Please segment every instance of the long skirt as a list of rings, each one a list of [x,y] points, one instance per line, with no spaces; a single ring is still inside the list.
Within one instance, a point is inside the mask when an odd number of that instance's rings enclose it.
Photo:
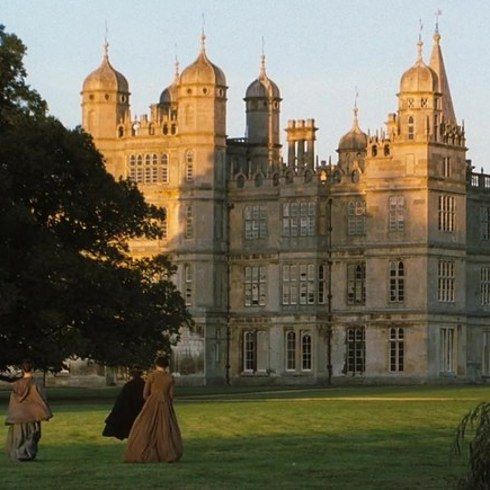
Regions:
[[[124,462],[138,462],[142,463],[155,462],[175,462],[179,460],[183,453],[183,447],[180,430],[177,421],[172,402],[155,395],[152,395],[146,402],[142,410],[136,419],[129,436],[126,450],[124,456]]]
[[[35,459],[38,451],[38,443],[41,437],[41,422],[33,422],[21,423],[10,425],[7,437],[6,451],[9,458],[13,461],[31,461]]]

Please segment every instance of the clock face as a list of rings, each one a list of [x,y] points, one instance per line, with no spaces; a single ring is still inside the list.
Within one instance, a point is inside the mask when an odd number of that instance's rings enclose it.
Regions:
[[[351,175],[352,182],[354,183],[358,183],[359,181],[360,176],[358,171],[356,170],[354,170]]]

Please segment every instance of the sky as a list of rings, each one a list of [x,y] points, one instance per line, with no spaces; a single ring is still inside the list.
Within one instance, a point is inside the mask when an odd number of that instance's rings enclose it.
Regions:
[[[465,122],[469,157],[478,171],[482,166],[490,173],[487,145],[490,123],[490,2],[474,0],[410,0],[192,0],[0,0],[0,22],[22,39],[29,50],[25,60],[29,82],[48,102],[51,113],[71,128],[81,123],[80,92],[84,78],[100,64],[107,21],[110,60],[114,67],[128,78],[132,95],[132,114],[147,114],[149,105],[158,101],[160,93],[172,80],[176,53],[182,69],[197,58],[203,13],[208,57],[225,72],[229,88],[227,130],[230,137],[244,136],[245,128],[244,94],[248,85],[258,76],[263,36],[269,77],[276,82],[282,92],[281,127],[285,128],[288,120],[314,118],[319,128],[317,150],[320,159],[334,158],[339,139],[352,126],[352,110],[357,86],[360,124],[364,131],[382,129],[389,113],[397,110],[396,96],[401,76],[415,61],[420,18],[422,22],[425,60],[429,60],[435,23],[435,12],[440,9],[439,27],[444,58],[457,118]]]

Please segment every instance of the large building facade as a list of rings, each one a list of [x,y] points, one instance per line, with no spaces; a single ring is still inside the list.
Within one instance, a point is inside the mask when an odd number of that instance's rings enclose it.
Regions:
[[[131,117],[129,82],[110,65],[106,46],[102,64],[84,80],[82,92],[82,124],[106,159],[107,170],[115,176],[135,180],[149,202],[165,208],[164,237],[156,242],[140,240],[131,245],[136,256],[167,252],[179,269],[175,280],[195,320],[196,328],[183,332],[183,340],[175,350],[174,370],[205,383],[321,383],[364,380],[403,382],[454,379],[464,381],[481,380],[490,375],[490,175],[474,173],[467,159],[464,128],[456,120],[440,45],[440,35],[436,31],[429,64],[424,63],[420,41],[416,63],[401,76],[397,112],[389,114],[385,130],[369,136],[360,129],[356,106],[352,129],[339,140],[337,162],[319,160],[315,153],[316,129],[314,119],[287,122],[287,151],[282,151],[279,122],[281,99],[279,87],[268,77],[263,56],[258,76],[245,91],[246,137],[229,139],[226,134],[227,85],[224,73],[207,58],[204,35],[197,59],[176,76],[146,117]]]

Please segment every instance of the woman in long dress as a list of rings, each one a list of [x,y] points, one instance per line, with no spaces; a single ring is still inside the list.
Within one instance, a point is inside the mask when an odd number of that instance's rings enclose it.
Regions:
[[[183,453],[182,439],[173,406],[173,396],[174,378],[168,373],[169,363],[167,359],[161,357],[156,360],[156,370],[148,376],[146,381],[143,395],[145,399],[145,405],[136,419],[129,435],[127,447],[124,456],[124,462],[175,462],[179,460]]]
[[[116,400],[112,409],[105,421],[105,426],[102,435],[106,437],[115,437],[121,440],[128,438],[131,429],[137,416],[140,412],[144,404],[143,393],[145,382],[142,378],[142,369],[135,367],[131,371],[132,379],[124,385]]]
[[[2,376],[1,379],[11,383],[11,392],[7,417],[5,424],[9,426],[6,449],[7,454],[11,460],[21,462],[34,460],[37,454],[39,441],[41,437],[41,421],[48,420],[53,416],[47,401],[41,384],[33,378],[33,367],[31,362],[25,360],[22,364],[22,377],[17,379]]]

